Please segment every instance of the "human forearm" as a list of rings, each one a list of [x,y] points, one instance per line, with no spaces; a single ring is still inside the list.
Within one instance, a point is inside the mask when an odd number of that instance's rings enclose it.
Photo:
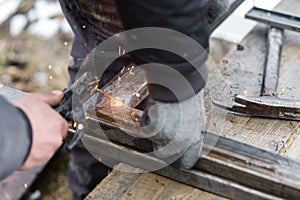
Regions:
[[[3,179],[17,169],[20,168],[23,163],[27,157],[31,146],[31,126],[25,114],[21,110],[14,106],[9,103],[0,96],[0,129],[1,129],[0,134],[1,139],[0,140],[1,144],[0,149],[0,179]]]

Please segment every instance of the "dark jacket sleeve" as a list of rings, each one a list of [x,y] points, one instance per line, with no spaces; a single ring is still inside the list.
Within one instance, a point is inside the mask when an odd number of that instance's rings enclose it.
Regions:
[[[21,167],[27,157],[31,147],[31,126],[29,121],[27,117],[23,111],[7,102],[4,98],[0,96],[0,157],[0,180],[6,177],[14,171]]]
[[[208,1],[204,0],[183,0],[179,1],[173,0],[152,0],[148,1],[134,0],[116,0],[116,4],[125,29],[127,30],[144,27],[160,27],[174,30],[184,34],[192,38],[196,41],[203,47],[203,51],[196,53],[192,59],[200,59],[198,68],[204,68],[203,64],[207,57],[208,43],[209,34],[208,31]],[[197,72],[191,64],[182,58],[169,52],[151,49],[146,49],[133,52],[132,54],[138,64],[153,63],[158,63],[170,66],[180,73],[189,81],[195,92],[200,91],[204,86],[207,75],[206,72],[201,74]],[[151,97],[157,100],[170,102],[175,100],[176,98],[168,89],[155,84],[148,84],[148,87]],[[149,66],[149,70],[146,69],[148,79],[156,79],[150,76],[157,76],[157,72],[160,77],[168,77],[168,74],[161,74],[161,71],[156,72],[152,72]],[[172,42],[176,45],[185,45],[183,40],[176,38]],[[156,38],[162,41],[166,39],[170,40],[170,38]]]

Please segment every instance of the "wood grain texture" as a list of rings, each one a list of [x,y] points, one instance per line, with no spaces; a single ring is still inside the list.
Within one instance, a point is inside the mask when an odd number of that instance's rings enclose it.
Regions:
[[[112,173],[111,173],[94,189],[92,193],[91,193],[85,198],[88,200],[114,200],[120,199],[123,194],[127,192],[130,188],[138,182],[139,178],[141,175],[141,170],[124,164],[118,164],[120,165],[116,166]]]
[[[139,199],[148,200],[163,200],[167,199],[174,200],[197,200],[201,199],[210,200],[225,200],[225,198],[219,197],[204,191],[199,190],[187,185],[173,181],[170,179],[151,173],[145,173],[141,174],[137,173],[137,169],[125,164],[120,164],[116,167],[110,175],[95,188],[93,192],[89,194],[86,198],[86,200],[112,200],[116,199],[129,200],[134,199],[141,200]],[[131,170],[132,173],[126,173]]]

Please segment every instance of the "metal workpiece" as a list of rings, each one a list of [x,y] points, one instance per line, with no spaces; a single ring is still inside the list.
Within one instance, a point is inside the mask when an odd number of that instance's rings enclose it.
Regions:
[[[300,199],[300,175],[297,174],[300,170],[300,162],[290,159],[223,137],[210,133],[205,133],[204,148],[204,152],[210,152],[201,157],[193,169],[189,170],[177,169],[170,166],[165,167],[154,172],[161,175],[192,186],[201,189],[232,199]],[[83,136],[83,141],[91,147],[93,153],[97,155],[105,155],[142,169],[163,166],[165,162],[156,157],[144,153],[152,150],[152,145],[149,140],[141,138],[133,137],[125,133],[120,129],[118,130],[114,129],[105,133],[105,138],[93,133],[88,133]],[[210,145],[217,141],[213,147]],[[94,118],[94,123],[98,120]]]
[[[154,167],[167,166],[156,171],[155,173],[215,194],[232,199],[300,199],[300,177],[298,173],[300,170],[300,162],[251,146],[220,136],[210,133],[205,132],[203,152],[206,152],[199,159],[196,165],[192,169],[188,170],[179,169],[166,165],[165,161],[158,158],[148,153],[153,151],[152,144],[139,130],[139,117],[142,116],[142,111],[129,106],[124,109],[119,109],[117,115],[105,109],[101,109],[95,113],[91,112],[87,120],[89,125],[85,135],[82,139],[84,146],[88,146],[90,151],[95,155],[105,155],[136,167],[150,169]],[[134,106],[139,104],[142,100],[133,95],[131,86],[128,93],[124,95],[133,98],[129,102],[135,102]],[[126,92],[129,85],[125,78],[120,87]],[[103,134],[99,133],[99,124],[104,129]],[[133,82],[138,85],[143,85],[143,80]],[[135,113],[133,118],[131,113]],[[144,93],[140,89],[139,92]]]
[[[168,167],[155,172],[158,174],[181,182],[194,187],[217,194],[221,196],[226,197],[230,199],[241,200],[239,199],[248,200],[281,200],[285,198],[278,197],[241,185],[228,179],[225,179],[216,175],[208,173],[194,169],[190,170],[178,169],[172,167]]]
[[[259,117],[290,120],[300,121],[300,101],[286,99],[282,99],[272,96],[262,96],[256,97],[248,96],[236,95],[234,99],[234,106],[227,106],[217,102],[213,100],[213,104],[218,107],[235,113],[248,116]]]
[[[88,123],[90,128],[83,137],[83,142],[94,155],[105,155],[123,162],[146,170],[155,167],[166,166],[154,172],[155,173],[195,187],[201,189],[217,194],[221,196],[233,199],[300,199],[300,175],[297,174],[300,170],[300,162],[272,153],[211,133],[205,132],[203,152],[209,152],[202,155],[195,166],[190,170],[178,169],[168,165],[162,160],[148,153],[152,151],[152,143],[141,134],[138,129],[139,125],[138,121],[132,119],[128,113],[134,112],[138,118],[143,112],[134,108],[126,109],[125,115],[113,116],[113,113],[101,113],[107,117],[103,117],[89,115]],[[111,129],[102,134],[96,131],[99,124]]]
[[[199,159],[199,161],[195,167],[196,169],[207,172],[232,181],[239,184],[280,198],[289,199],[298,199],[300,194],[299,192],[300,186],[299,166],[299,162],[269,152],[226,138],[220,136],[218,141],[212,150],[206,155]],[[205,143],[212,139],[209,137],[215,137],[215,135],[208,133],[206,137]]]
[[[271,25],[272,26],[278,28],[296,31],[300,31],[300,18],[296,16],[286,15],[288,14],[281,13],[274,11],[267,10],[255,7],[254,7],[247,13],[245,17],[248,19],[254,20],[260,22]]]

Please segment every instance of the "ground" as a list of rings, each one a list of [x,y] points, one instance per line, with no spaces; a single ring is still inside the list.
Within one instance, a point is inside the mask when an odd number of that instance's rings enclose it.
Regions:
[[[72,194],[70,189],[68,185],[66,174],[67,170],[67,165],[69,158],[68,154],[64,152],[61,152],[58,154],[53,158],[52,159],[50,163],[45,169],[32,186],[32,191],[36,191],[37,190],[41,192],[41,196],[39,200],[68,200],[72,199]]]

